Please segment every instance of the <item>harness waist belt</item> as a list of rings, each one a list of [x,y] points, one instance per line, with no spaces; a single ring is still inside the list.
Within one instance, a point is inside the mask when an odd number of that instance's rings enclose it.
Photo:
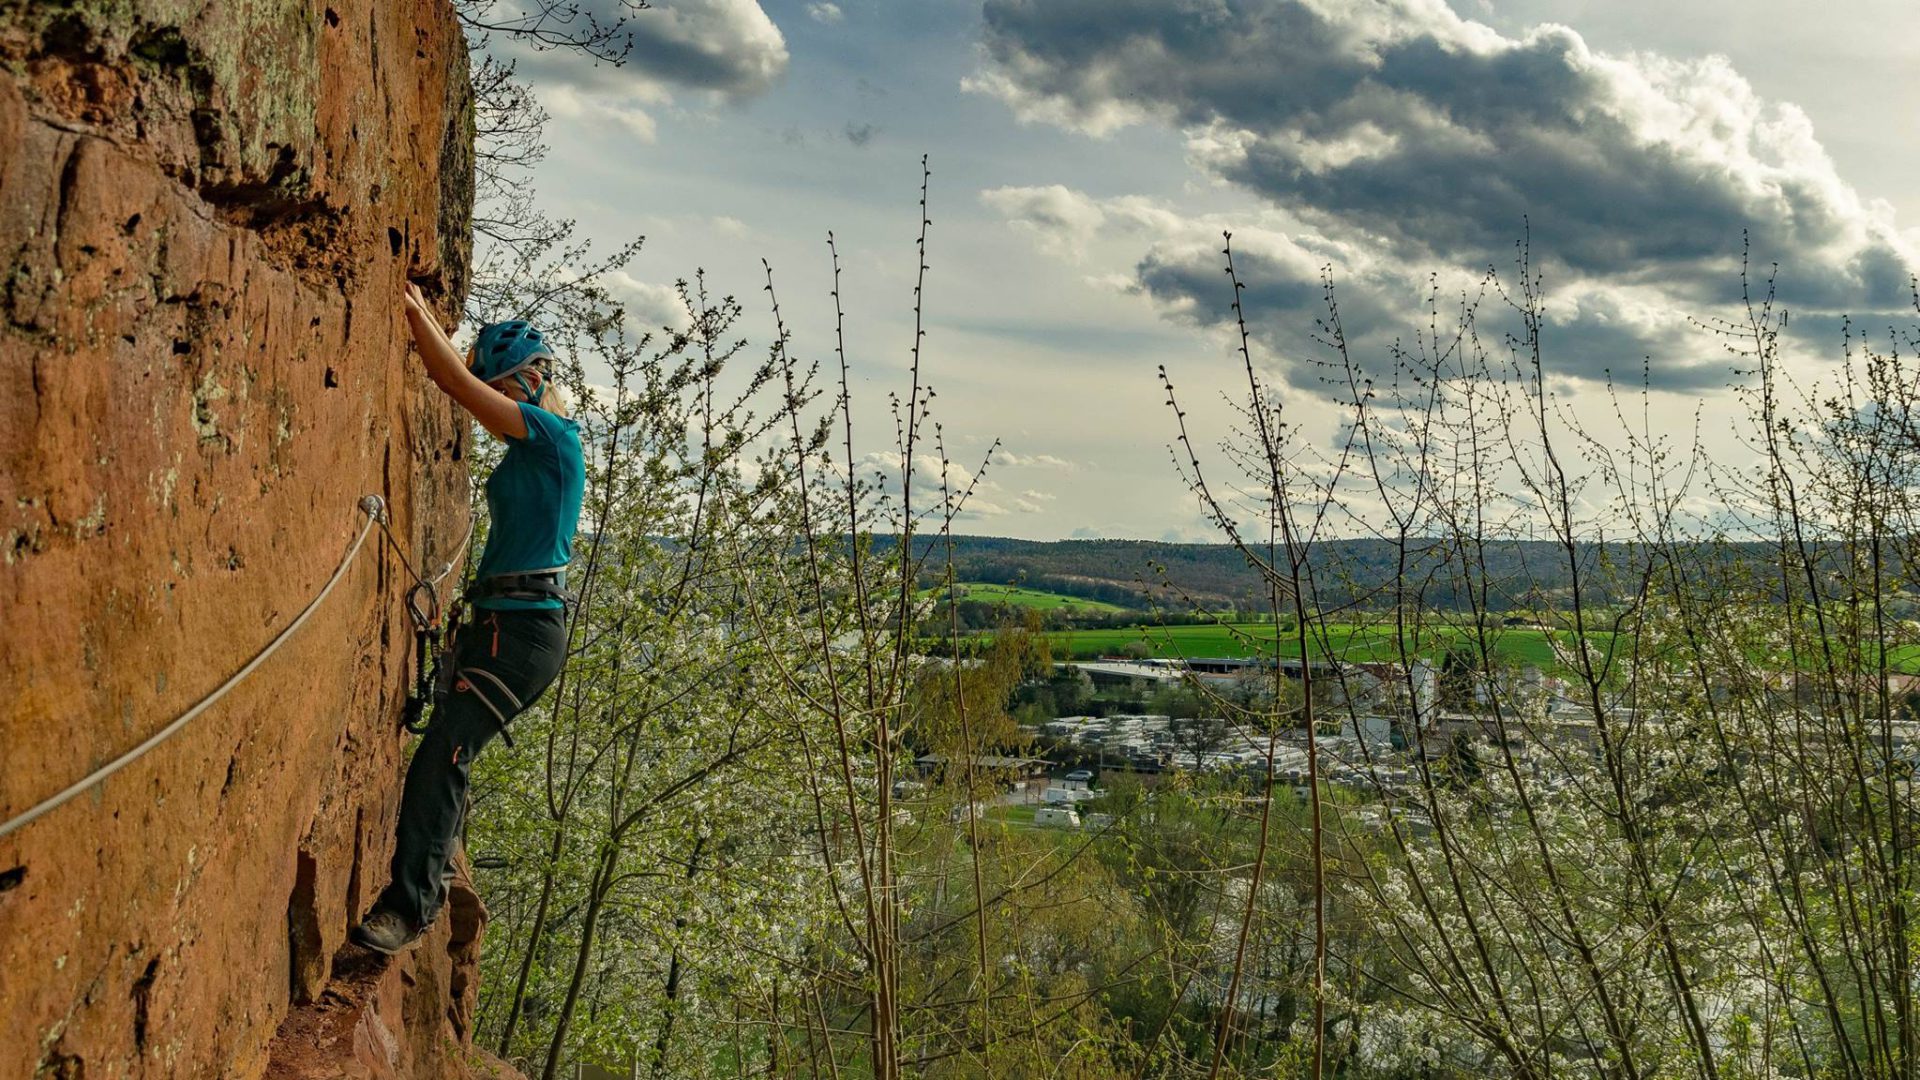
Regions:
[[[558,599],[569,603],[573,598],[564,590],[566,573],[564,568],[494,575],[481,579],[468,588],[464,595],[469,602],[495,597],[523,600]]]

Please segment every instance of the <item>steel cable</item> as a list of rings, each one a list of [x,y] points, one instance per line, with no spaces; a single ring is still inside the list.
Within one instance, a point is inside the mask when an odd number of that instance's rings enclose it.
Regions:
[[[357,505],[369,517],[331,577],[300,613],[242,668],[194,706],[143,742],[60,792],[0,824],[0,837],[4,837],[89,790],[170,738],[256,670],[304,624],[344,577],[375,524],[379,522],[384,511],[384,502],[378,495],[367,495]]]

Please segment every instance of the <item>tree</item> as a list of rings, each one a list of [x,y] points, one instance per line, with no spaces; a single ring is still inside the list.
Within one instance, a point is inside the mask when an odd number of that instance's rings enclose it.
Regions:
[[[1203,770],[1207,758],[1230,745],[1232,732],[1225,718],[1189,716],[1172,718],[1169,722],[1169,733],[1178,753],[1176,759],[1184,757],[1195,772]]]

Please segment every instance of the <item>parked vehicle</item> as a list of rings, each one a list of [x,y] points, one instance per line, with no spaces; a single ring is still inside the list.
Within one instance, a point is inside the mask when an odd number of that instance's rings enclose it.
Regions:
[[[1049,806],[1036,809],[1033,820],[1036,826],[1046,827],[1079,828],[1081,823],[1078,813],[1070,807]]]
[[[1093,774],[1090,770],[1084,769],[1077,769],[1066,774],[1064,779],[1068,781],[1091,782],[1093,778]]]

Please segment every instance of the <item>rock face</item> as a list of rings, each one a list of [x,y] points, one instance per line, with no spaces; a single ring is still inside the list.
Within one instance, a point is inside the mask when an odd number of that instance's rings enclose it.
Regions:
[[[316,999],[292,1011],[271,1047],[266,1080],[334,1080],[345,1077],[387,1080],[465,1075],[478,1080],[523,1080],[517,1072],[471,1044],[471,1022],[477,1001],[478,946],[485,928],[486,912],[461,866],[449,896],[448,917],[439,921],[422,944],[393,962],[352,946],[337,954],[328,980]]]
[[[473,120],[464,42],[447,0],[0,0],[0,822],[12,817],[144,740],[240,669],[320,591],[365,521],[355,502],[368,493],[384,496],[409,559],[435,568],[455,557],[468,523],[462,425],[409,353],[397,296],[409,277],[451,312],[467,287]],[[246,681],[175,736],[89,792],[0,840],[0,1078],[239,1076],[460,1075],[459,999],[471,996],[479,919],[447,920],[403,962],[382,962],[343,944],[350,922],[385,878],[404,756],[399,714],[411,660],[403,568],[376,532],[312,619]],[[324,1034],[349,1015],[369,1048],[326,1058]]]

